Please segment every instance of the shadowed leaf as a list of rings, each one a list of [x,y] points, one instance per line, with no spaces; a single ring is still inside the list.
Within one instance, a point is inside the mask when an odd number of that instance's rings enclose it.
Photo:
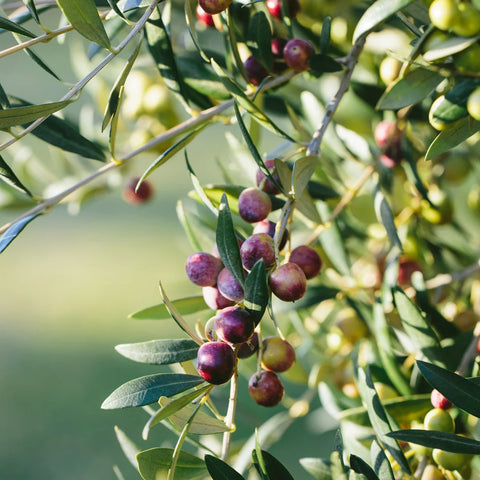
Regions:
[[[211,476],[212,480],[244,480],[244,477],[226,463],[220,459],[211,455],[205,455],[205,461],[208,471]]]

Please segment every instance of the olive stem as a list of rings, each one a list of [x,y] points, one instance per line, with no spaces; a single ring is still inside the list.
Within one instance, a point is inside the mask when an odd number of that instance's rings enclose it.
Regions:
[[[228,457],[230,446],[232,430],[234,426],[234,419],[236,407],[238,391],[238,372],[236,364],[234,371],[230,384],[230,394],[228,408],[227,413],[225,417],[225,423],[229,430],[224,433],[222,446],[221,459],[225,461]]]

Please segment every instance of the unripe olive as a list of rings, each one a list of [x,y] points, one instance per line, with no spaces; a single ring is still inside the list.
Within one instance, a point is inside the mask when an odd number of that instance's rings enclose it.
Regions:
[[[454,421],[452,417],[448,411],[438,408],[434,408],[428,412],[425,416],[424,421],[424,426],[426,430],[432,430],[453,433],[455,429]]]
[[[441,471],[435,466],[433,465],[427,465],[425,468],[421,477],[421,480],[445,480],[445,478]]]
[[[392,57],[385,57],[382,61],[379,68],[379,74],[380,78],[385,85],[388,85],[397,79],[402,67],[402,63],[398,60]]]
[[[448,30],[458,21],[460,17],[460,13],[457,4],[456,0],[434,0],[430,6],[429,11],[430,19],[433,25],[441,30]]]
[[[457,20],[450,27],[451,31],[460,36],[468,37],[476,35],[480,32],[480,13],[474,6],[467,2],[458,2],[457,8],[459,13]]]
[[[296,358],[294,349],[289,342],[280,338],[281,337],[272,336],[264,339],[262,343],[262,366],[267,370],[278,372],[283,372],[291,368]]]
[[[454,62],[456,69],[462,73],[477,73],[480,69],[480,46],[478,43],[474,43],[464,50],[454,55]]]
[[[433,460],[440,466],[447,470],[451,471],[458,470],[462,469],[469,460],[470,460],[471,456],[466,454],[457,453],[445,451],[440,449],[433,449],[432,456]]]
[[[476,120],[480,121],[480,87],[477,87],[469,96],[467,102],[467,110],[470,115],[471,116]]]
[[[444,191],[432,187],[429,192],[429,197],[434,207],[431,206],[426,200],[422,200],[421,207],[421,215],[429,222],[436,225],[449,223],[453,217],[453,205],[451,200]]]

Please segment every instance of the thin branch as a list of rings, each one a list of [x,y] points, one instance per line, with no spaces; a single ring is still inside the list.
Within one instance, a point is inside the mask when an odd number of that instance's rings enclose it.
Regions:
[[[124,40],[114,49],[115,53],[111,53],[101,62],[86,76],[82,79],[65,95],[59,100],[60,102],[70,100],[82,90],[89,81],[93,78],[120,53],[139,32],[141,30],[156,7],[160,0],[153,0],[149,7],[146,10],[144,14]],[[47,119],[50,115],[38,119],[33,122],[26,128],[17,134],[10,140],[0,145],[0,152],[12,145],[32,131]]]
[[[363,186],[371,177],[375,170],[375,166],[370,164],[364,171],[362,175],[354,185],[350,188],[347,191],[343,196],[328,219],[324,222],[318,225],[306,241],[305,243],[308,245],[315,241],[322,232],[330,227],[333,221],[335,220]]]
[[[223,434],[223,438],[221,458],[222,460],[226,460],[228,457],[230,446],[231,436],[234,425],[234,419],[236,408],[237,399],[238,391],[238,373],[236,366],[231,380],[230,389],[230,394],[228,407],[227,414],[225,418],[225,423],[229,430]]]
[[[425,282],[427,290],[434,289],[454,283],[452,282],[463,280],[474,274],[480,270],[480,259],[473,264],[458,272],[444,274],[440,274],[430,279]]]
[[[356,64],[363,49],[366,37],[365,36],[361,36],[354,45],[350,53],[345,59],[345,70],[336,94],[327,106],[325,114],[323,118],[322,123],[318,129],[314,134],[306,152],[307,156],[319,154],[320,145],[327,128],[330,123],[337,108],[341,100],[349,88],[351,77]]]
[[[0,234],[4,233],[7,229],[17,222],[31,215],[40,213],[52,207],[77,190],[106,173],[122,165],[129,160],[141,153],[155,146],[173,138],[180,134],[192,129],[201,124],[213,118],[233,106],[234,100],[232,99],[222,104],[215,106],[203,111],[199,114],[179,124],[171,129],[156,137],[141,147],[129,153],[117,160],[110,162],[91,174],[56,195],[45,200],[16,218],[0,227]],[[277,77],[264,85],[264,89],[271,88],[286,82],[292,77],[292,73]]]

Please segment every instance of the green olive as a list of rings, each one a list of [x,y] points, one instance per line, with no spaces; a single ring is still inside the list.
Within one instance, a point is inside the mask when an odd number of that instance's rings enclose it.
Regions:
[[[458,22],[460,15],[459,9],[455,0],[434,0],[430,6],[429,11],[430,19],[433,25],[441,30],[449,30],[454,24]]]
[[[469,3],[465,2],[460,2],[458,5],[458,18],[450,27],[451,31],[460,36],[468,37],[476,35],[480,32],[480,13],[474,6]]]
[[[464,50],[460,52],[454,56],[454,62],[456,69],[462,73],[475,73],[480,71],[480,45],[477,43],[475,43],[470,46]]]
[[[432,453],[433,460],[440,466],[447,470],[452,471],[456,470],[463,469],[471,457],[470,455],[445,451],[440,449],[434,449]]]
[[[477,87],[469,96],[467,102],[467,110],[470,115],[476,120],[480,120],[480,87]]]
[[[438,408],[434,408],[429,411],[425,416],[424,421],[424,426],[426,430],[433,430],[437,431],[453,433],[455,429],[454,421],[452,417],[448,411]]]

